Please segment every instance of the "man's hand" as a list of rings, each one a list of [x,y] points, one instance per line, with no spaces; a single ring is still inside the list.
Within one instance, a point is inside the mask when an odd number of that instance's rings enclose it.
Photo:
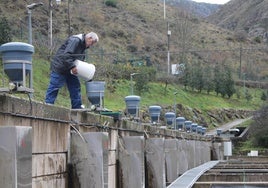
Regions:
[[[79,74],[78,73],[77,67],[73,67],[71,70],[71,73],[77,75],[75,74]]]

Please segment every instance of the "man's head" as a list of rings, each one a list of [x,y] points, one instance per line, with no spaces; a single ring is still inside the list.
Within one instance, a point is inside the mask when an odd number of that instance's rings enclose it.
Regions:
[[[99,41],[99,39],[97,34],[93,32],[89,32],[91,33],[86,34],[85,38],[86,46],[87,48],[91,46],[92,46]]]

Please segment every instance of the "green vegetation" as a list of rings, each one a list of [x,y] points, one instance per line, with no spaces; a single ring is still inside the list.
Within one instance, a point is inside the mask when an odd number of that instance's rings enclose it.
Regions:
[[[133,83],[133,94],[141,96],[141,107],[145,112],[150,105],[160,105],[170,110],[174,109],[174,103],[182,105],[191,108],[195,108],[202,111],[224,108],[231,109],[240,109],[255,110],[259,108],[264,101],[262,99],[263,89],[255,89],[236,86],[236,92],[240,94],[229,97],[217,96],[216,92],[212,91],[208,94],[205,90],[201,92],[196,89],[186,90],[179,80],[173,79],[176,78],[171,76],[169,81],[165,82],[162,81],[156,77],[155,70],[149,67],[133,67],[118,65],[97,65],[97,71],[94,80],[101,80],[106,81],[104,101],[105,107],[114,111],[123,111],[125,108],[125,104],[124,97],[131,95],[132,85]],[[34,100],[40,101],[44,100],[45,93],[49,80],[49,61],[37,58],[39,56],[34,56],[33,64],[34,88]],[[70,106],[69,95],[66,87],[60,91],[55,105],[63,106],[69,108]],[[87,108],[90,106],[89,102],[87,98],[85,87],[85,83],[81,80],[83,101]],[[130,73],[139,73],[132,76],[133,81],[131,84]],[[251,98],[249,101],[247,97],[250,93]],[[176,96],[173,92],[177,92]]]
[[[221,108],[242,109],[256,110],[262,103],[260,98],[261,90],[257,91],[250,89],[250,92],[255,92],[254,97],[249,103],[244,97],[240,99],[234,97],[229,99],[220,97],[213,93],[209,94],[205,93],[201,93],[194,91],[188,91],[184,89],[182,85],[168,85],[167,89],[165,89],[165,84],[161,83],[149,83],[148,86],[149,87],[148,92],[141,94],[141,105],[145,108],[151,105],[171,106],[169,107],[173,109],[174,102],[180,104],[190,107],[195,108],[202,110],[208,110]],[[130,94],[130,89],[131,85],[130,81],[124,81],[118,81],[116,85],[116,91],[112,93],[106,91],[105,96],[105,101],[106,107],[115,110],[121,110],[125,108],[124,97]],[[177,92],[176,96],[173,92]]]
[[[107,0],[106,2],[105,0],[105,5],[113,7],[116,7],[117,2],[115,1],[117,0]]]
[[[251,128],[250,135],[252,142],[253,146],[258,147],[268,148],[268,125],[267,127],[268,121],[268,105],[264,105],[260,110],[258,110],[254,117],[254,122],[250,125],[252,125]]]
[[[0,45],[1,45],[8,42],[12,41],[11,30],[11,28],[6,17],[2,17],[0,21],[0,34],[1,32],[0,39]]]

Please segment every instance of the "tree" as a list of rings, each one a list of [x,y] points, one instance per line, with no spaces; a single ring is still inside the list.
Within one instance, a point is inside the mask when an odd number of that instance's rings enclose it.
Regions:
[[[267,127],[268,121],[268,105],[263,106],[259,111],[258,110],[254,116],[254,121],[251,125],[251,129],[255,131],[250,131],[250,136],[253,140],[253,145],[257,147],[263,147],[268,148],[268,125]]]
[[[204,88],[208,94],[212,91],[213,91],[214,87],[213,76],[212,68],[209,66],[205,66],[204,69],[204,74],[203,78],[204,84]]]
[[[203,68],[200,62],[201,61],[198,61],[194,63],[193,68],[193,72],[192,77],[193,87],[196,89],[200,92],[202,92],[203,87],[204,89],[203,73]]]
[[[136,76],[135,75],[134,81],[135,79],[135,88],[139,95],[140,94],[143,92],[145,92],[149,90],[149,86],[148,85],[149,81],[149,77],[148,74],[140,74]]]
[[[263,91],[261,96],[261,100],[266,101],[267,100],[267,96],[266,92]]]
[[[253,98],[248,89],[246,90],[245,91],[245,97],[248,102],[251,100],[253,99],[251,98]]]
[[[2,17],[0,21],[0,34],[1,32],[0,39],[0,45],[5,44],[3,43],[11,42],[12,40],[11,33],[11,29],[6,18],[7,17]]]
[[[235,92],[235,86],[234,88],[235,84],[234,81],[232,77],[231,68],[227,66],[225,66],[225,77],[224,81],[225,89],[225,93],[227,94],[228,98],[232,98],[231,97]]]
[[[214,83],[215,87],[214,89],[217,94],[221,94],[222,97],[224,97],[227,95],[229,99],[235,92],[235,88],[234,86],[235,84],[233,79],[232,76],[231,68],[224,64],[218,65],[220,64],[217,64],[214,69]]]
[[[170,30],[174,33],[177,33],[171,35],[171,41],[177,41],[175,42],[179,45],[175,47],[180,49],[180,53],[179,58],[178,60],[179,64],[186,64],[188,60],[187,59],[187,52],[191,49],[193,42],[193,37],[194,31],[197,25],[193,22],[192,17],[190,13],[182,9],[178,11],[175,19],[173,23],[170,24],[171,28]]]
[[[187,88],[190,84],[190,80],[191,78],[190,74],[191,70],[191,66],[187,61],[185,64],[185,69],[183,73],[182,80],[182,84],[183,84],[185,89],[187,90]]]
[[[222,70],[221,72],[219,64],[216,64],[215,68],[214,66],[214,90],[218,96],[219,93],[221,93],[222,81],[223,80],[222,77]]]

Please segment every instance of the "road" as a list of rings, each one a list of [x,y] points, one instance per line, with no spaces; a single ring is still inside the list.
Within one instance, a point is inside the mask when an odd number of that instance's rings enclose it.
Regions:
[[[223,130],[221,131],[224,132],[244,122],[252,118],[253,117],[248,117],[250,118],[242,119],[237,119],[233,121],[222,125],[214,129],[207,131],[208,132],[205,134],[210,135],[216,134],[216,130],[219,129]]]

